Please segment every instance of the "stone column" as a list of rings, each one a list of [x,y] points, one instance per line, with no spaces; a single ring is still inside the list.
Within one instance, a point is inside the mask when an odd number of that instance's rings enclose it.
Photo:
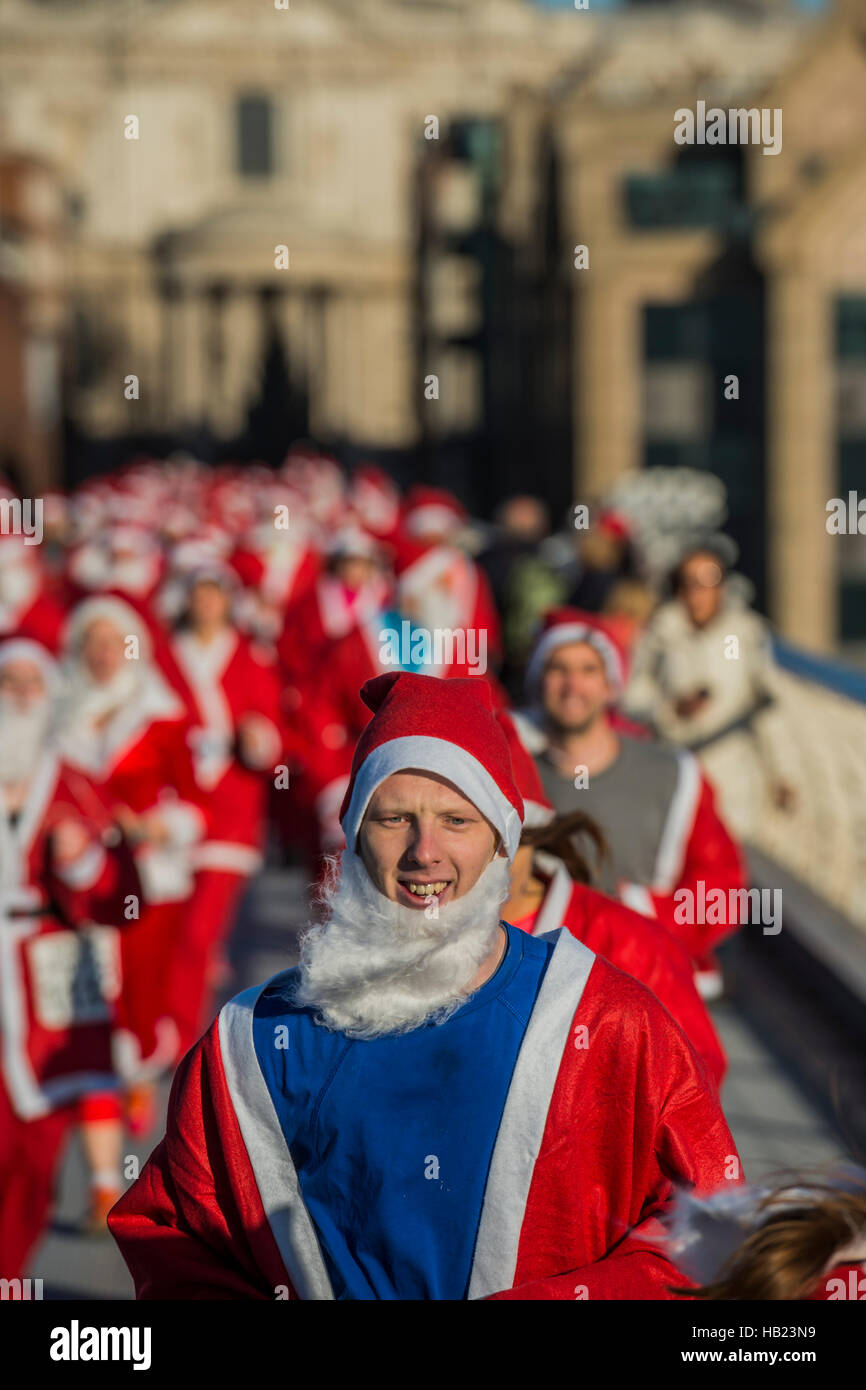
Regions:
[[[837,557],[833,551],[839,540],[826,532],[826,503],[837,494],[833,393],[834,350],[832,300],[825,287],[806,270],[782,268],[768,278],[767,315],[767,402],[768,436],[767,490],[770,618],[784,637],[819,651],[833,649],[838,626],[836,588]]]
[[[577,281],[575,289],[575,371],[577,375],[573,393],[575,453],[574,485],[576,502],[597,496],[618,476],[643,465],[640,451],[642,428],[642,365],[641,306],[637,294],[621,273],[605,273],[599,279],[592,268],[572,271]]]

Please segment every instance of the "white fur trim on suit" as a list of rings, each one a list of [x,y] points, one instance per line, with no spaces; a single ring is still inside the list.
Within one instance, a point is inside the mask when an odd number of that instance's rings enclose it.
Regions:
[[[658,850],[652,888],[656,893],[669,893],[673,891],[681,876],[689,839],[694,822],[701,790],[701,772],[696,758],[691,753],[681,752],[677,754],[678,766],[678,776],[676,788],[670,804]]]
[[[218,1017],[219,1048],[229,1094],[269,1226],[294,1289],[305,1301],[333,1301],[334,1295],[312,1218],[304,1202],[294,1164],[256,1054],[253,1027],[255,1005],[264,990],[282,978],[285,972],[263,985],[254,986],[224,1005]]]
[[[491,823],[501,836],[508,858],[512,860],[518,848],[522,823],[517,811],[501,790],[488,770],[472,754],[448,740],[424,736],[405,736],[382,744],[373,750],[358,770],[349,806],[342,823],[348,848],[355,851],[358,832],[369,802],[377,788],[392,774],[413,769],[435,773],[453,783]]]
[[[621,902],[629,908],[644,916],[653,918],[657,916],[650,892],[646,886],[627,881],[621,884],[619,894]]]
[[[596,956],[564,928],[543,937],[555,945],[517,1057],[491,1159],[477,1237],[467,1298],[482,1299],[513,1286],[519,1243],[525,1217],[528,1196],[549,1113],[551,1099],[582,995]]]
[[[260,851],[253,847],[240,842],[208,841],[192,852],[192,863],[195,870],[217,870],[247,876],[257,873],[263,864],[263,857]]]

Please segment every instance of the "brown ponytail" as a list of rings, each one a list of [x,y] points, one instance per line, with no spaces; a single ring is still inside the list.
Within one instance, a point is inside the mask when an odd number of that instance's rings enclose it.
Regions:
[[[749,1234],[722,1268],[717,1279],[702,1287],[675,1291],[690,1297],[718,1301],[727,1300],[792,1301],[807,1298],[836,1255],[861,1235],[866,1243],[866,1184],[865,1180],[861,1191],[850,1192],[822,1184],[811,1185],[804,1195],[802,1206],[792,1206],[791,1190],[778,1189],[759,1203],[757,1211],[765,1216],[760,1227]]]
[[[564,863],[574,881],[586,884],[592,881],[592,873],[585,856],[578,848],[574,838],[578,834],[586,835],[593,843],[600,859],[605,858],[609,852],[606,840],[598,824],[582,811],[576,811],[556,817],[546,825],[523,828],[520,839],[521,846],[531,846],[534,850],[553,855]]]

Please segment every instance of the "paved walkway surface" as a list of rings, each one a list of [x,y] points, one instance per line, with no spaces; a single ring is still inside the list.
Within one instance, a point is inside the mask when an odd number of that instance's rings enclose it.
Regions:
[[[721,1099],[749,1180],[762,1181],[772,1173],[825,1164],[846,1155],[842,1139],[811,1104],[789,1071],[774,1058],[731,1002],[723,1001],[712,1008],[731,1065]],[[132,1299],[132,1280],[111,1238],[82,1237],[77,1228],[86,1200],[83,1166],[77,1142],[73,1140],[64,1163],[55,1222],[35,1253],[29,1274],[42,1278],[45,1298]],[[304,921],[304,885],[302,875],[293,871],[268,871],[256,882],[243,907],[232,950],[237,973],[232,993],[244,988],[295,962],[295,934]],[[162,1119],[156,1135],[142,1145],[127,1141],[126,1153],[144,1160],[162,1134]],[[165,1085],[162,1098],[164,1107],[169,1088]]]

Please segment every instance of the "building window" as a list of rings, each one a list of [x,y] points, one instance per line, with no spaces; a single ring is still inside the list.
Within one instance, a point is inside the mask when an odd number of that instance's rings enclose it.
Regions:
[[[244,177],[268,177],[274,173],[273,132],[273,112],[271,100],[265,96],[248,94],[238,97],[236,106],[237,170]]]

